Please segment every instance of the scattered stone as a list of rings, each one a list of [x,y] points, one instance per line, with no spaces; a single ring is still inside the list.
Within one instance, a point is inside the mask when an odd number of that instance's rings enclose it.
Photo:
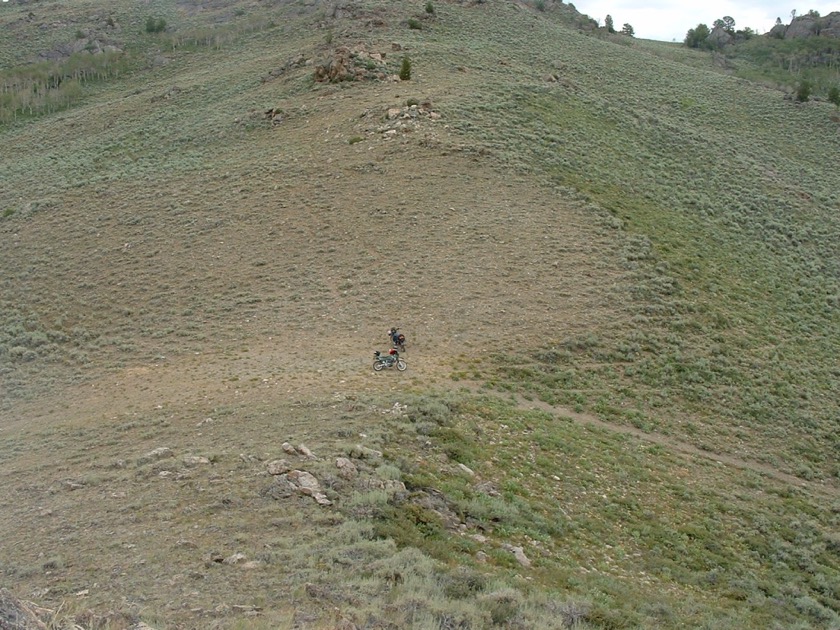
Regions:
[[[173,457],[174,455],[173,451],[167,447],[160,447],[151,451],[140,457],[138,463],[142,465],[145,464],[167,458]]]
[[[320,505],[331,505],[332,503],[323,492],[317,479],[312,474],[305,471],[296,470],[292,470],[285,475],[285,479],[300,493],[311,497]]]
[[[349,459],[342,457],[336,458],[336,466],[339,470],[339,475],[346,479],[354,478],[358,474],[358,470],[354,463]]]
[[[293,445],[287,442],[284,442],[281,447],[283,451],[289,454],[297,454],[297,451]]]
[[[224,564],[233,565],[240,564],[246,561],[247,557],[242,553],[236,553],[224,559],[223,562]]]
[[[287,479],[297,486],[299,490],[302,494],[311,495],[316,492],[320,492],[320,485],[317,479],[309,472],[297,470],[292,470],[287,475]]]
[[[200,456],[188,456],[183,459],[183,463],[187,466],[195,466],[203,464],[210,464],[210,460],[206,457]]]
[[[465,465],[461,463],[458,463],[458,468],[469,476],[475,476],[475,475],[474,471]]]
[[[302,444],[297,447],[297,452],[301,455],[309,459],[313,459],[314,460],[318,458],[313,454],[311,450]]]
[[[406,492],[407,490],[405,484],[401,481],[388,479],[390,480],[382,480],[382,489],[383,489],[389,492]]]
[[[526,556],[522,547],[517,547],[506,543],[503,547],[508,551],[514,554],[515,558],[523,568],[531,568],[531,562]]]
[[[357,445],[350,454],[350,456],[359,459],[381,459],[384,454],[380,451],[366,447],[362,445]]]
[[[484,481],[484,482],[477,484],[475,488],[477,491],[492,497],[502,496],[496,484],[490,481]]]
[[[386,52],[373,52],[365,50],[364,45],[358,45],[352,49],[346,46],[339,46],[330,52],[330,57],[321,64],[316,66],[314,74],[316,81],[333,83],[346,81],[383,80],[387,78],[386,56]]]
[[[274,460],[267,463],[266,466],[267,472],[271,475],[281,475],[291,470],[291,467],[287,461],[283,459],[278,460]]]

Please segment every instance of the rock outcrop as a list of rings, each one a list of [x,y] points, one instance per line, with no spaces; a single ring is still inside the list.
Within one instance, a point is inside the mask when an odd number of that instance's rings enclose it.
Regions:
[[[836,11],[820,17],[813,14],[807,14],[795,17],[789,25],[778,24],[774,26],[768,34],[768,36],[787,39],[807,38],[820,36],[825,37],[840,38],[840,11]]]

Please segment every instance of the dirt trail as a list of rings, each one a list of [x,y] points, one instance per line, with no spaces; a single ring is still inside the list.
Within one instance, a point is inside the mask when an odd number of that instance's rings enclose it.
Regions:
[[[81,387],[72,386],[57,396],[63,400],[61,415],[66,418],[113,415],[128,408],[141,409],[170,404],[218,404],[313,398],[339,394],[366,395],[398,394],[413,389],[447,387],[450,368],[443,362],[432,358],[446,353],[406,352],[410,370],[402,374],[390,369],[380,373],[373,372],[367,345],[345,342],[334,348],[331,359],[307,357],[306,347],[291,347],[287,339],[282,350],[269,344],[255,344],[251,351],[234,358],[228,353],[181,356],[161,363],[140,365],[118,371]],[[840,497],[840,487],[829,481],[809,481],[760,462],[702,449],[679,439],[600,419],[594,415],[514,394],[517,407],[524,410],[538,410],[603,430],[633,437],[638,440],[657,445],[684,456],[709,460],[727,466],[750,471],[812,494],[835,498]],[[6,428],[52,414],[55,409],[55,398],[19,406],[14,418],[6,418]],[[461,380],[456,386],[483,395],[488,395],[480,383]],[[290,370],[277,370],[282,364],[297,366]]]
[[[649,433],[631,426],[608,422],[589,414],[577,412],[566,407],[550,404],[536,399],[528,400],[521,395],[514,394],[517,404],[520,409],[539,410],[558,416],[570,419],[581,425],[591,425],[603,430],[631,436],[639,440],[659,445],[681,455],[711,460],[723,465],[752,471],[788,485],[794,486],[807,492],[835,498],[840,496],[840,489],[834,483],[809,481],[779,470],[769,465],[752,460],[748,460],[724,454],[704,450],[685,442],[656,433]],[[469,388],[477,391],[477,386]]]

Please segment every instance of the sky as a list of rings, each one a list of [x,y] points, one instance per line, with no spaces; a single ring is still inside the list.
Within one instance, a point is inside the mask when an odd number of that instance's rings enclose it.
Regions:
[[[611,15],[617,31],[627,22],[633,27],[636,37],[640,38],[682,42],[688,30],[702,23],[712,26],[715,20],[727,16],[734,18],[736,31],[748,27],[761,34],[771,30],[778,16],[785,25],[791,22],[791,11],[795,9],[798,15],[805,14],[812,9],[823,15],[840,10],[840,0],[834,0],[830,2],[809,0],[803,5],[800,0],[706,0],[702,2],[681,0],[571,0],[577,10],[597,20],[603,25],[605,16]]]

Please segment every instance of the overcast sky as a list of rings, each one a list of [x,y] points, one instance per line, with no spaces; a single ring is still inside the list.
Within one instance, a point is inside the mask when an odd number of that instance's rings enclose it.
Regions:
[[[636,37],[669,41],[683,41],[687,31],[702,22],[711,27],[715,20],[727,16],[734,18],[736,30],[748,27],[760,33],[764,33],[770,30],[779,16],[785,24],[791,23],[791,10],[796,9],[797,15],[804,14],[813,9],[823,15],[840,10],[840,0],[827,1],[808,1],[805,5],[799,0],[707,0],[700,2],[681,0],[577,0],[572,2],[578,10],[603,23],[606,15],[611,15],[616,29],[620,30],[624,23],[633,25]]]

